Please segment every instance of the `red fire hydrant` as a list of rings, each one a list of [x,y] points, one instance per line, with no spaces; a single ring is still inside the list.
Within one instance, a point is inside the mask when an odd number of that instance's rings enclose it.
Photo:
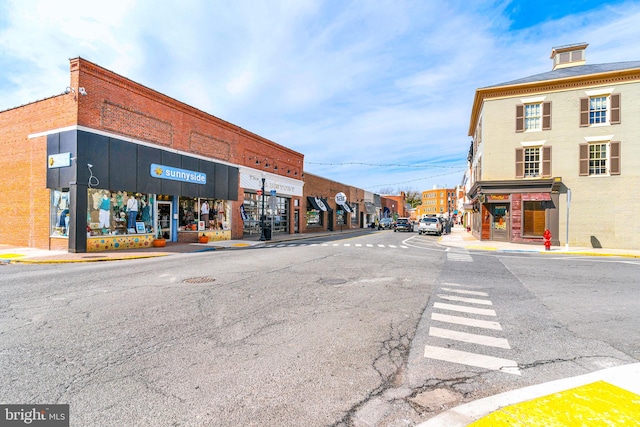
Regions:
[[[552,236],[550,231],[548,230],[549,229],[545,230],[543,237],[544,238],[544,242],[545,250],[548,251],[550,250],[551,246],[551,240]]]

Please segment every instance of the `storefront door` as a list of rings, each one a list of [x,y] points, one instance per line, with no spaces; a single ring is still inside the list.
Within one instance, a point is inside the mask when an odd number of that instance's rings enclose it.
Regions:
[[[172,232],[172,201],[158,201],[156,210],[157,214],[157,224],[162,237],[168,240],[171,240]]]
[[[491,208],[492,217],[491,220],[491,229],[492,235],[491,239],[497,241],[509,241],[509,204],[494,204]]]

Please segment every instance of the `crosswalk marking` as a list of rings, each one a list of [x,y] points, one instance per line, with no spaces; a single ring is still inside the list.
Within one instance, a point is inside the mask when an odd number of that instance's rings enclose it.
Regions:
[[[483,335],[451,330],[435,327],[430,327],[429,334],[431,336],[448,339],[465,342],[481,345],[507,349],[511,348],[506,339]]]
[[[454,252],[449,251],[448,253],[447,251],[447,260],[451,261],[468,262],[473,262],[473,259],[470,254],[466,253]]]
[[[381,244],[369,244],[353,243],[355,244],[347,243],[331,243],[333,244],[325,243],[274,243],[273,245],[267,246],[271,248],[294,247],[301,247],[305,246],[312,247],[319,247],[317,246],[326,247],[330,246],[335,247],[354,247],[361,248],[363,247],[372,248],[376,247],[381,248],[388,248],[395,249],[399,248],[404,249],[411,249],[409,246],[388,244],[389,245]]]
[[[365,246],[369,247],[373,247],[373,245],[372,244],[368,244]]]
[[[472,314],[477,314],[489,316],[496,316],[496,312],[491,309],[484,309],[472,307],[463,306],[450,304],[445,303],[435,302],[433,307],[435,308],[454,311],[467,313]]]
[[[492,305],[492,301],[488,300],[473,298],[469,298],[450,295],[438,294],[438,297],[446,300],[453,301],[464,302],[476,304],[487,305]]]
[[[515,375],[522,375],[516,362],[511,360],[505,359],[479,354],[444,348],[427,345],[425,348],[424,357],[451,362],[493,370],[499,371]]]
[[[396,246],[394,245],[389,245],[390,248],[396,248]]]
[[[450,315],[439,313],[432,313],[431,319],[437,321],[481,328],[487,329],[498,330],[502,330],[501,325],[497,322],[477,319],[457,316]]]
[[[444,291],[457,293],[469,295],[482,296],[488,297],[489,296],[487,292],[473,291],[463,290],[448,288],[444,288],[443,286],[442,290]]]

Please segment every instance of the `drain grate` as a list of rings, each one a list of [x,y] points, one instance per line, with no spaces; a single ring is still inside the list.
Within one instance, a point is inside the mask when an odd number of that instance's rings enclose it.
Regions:
[[[206,283],[215,281],[217,279],[210,277],[205,277],[207,276],[203,277],[196,277],[183,280],[183,283]]]

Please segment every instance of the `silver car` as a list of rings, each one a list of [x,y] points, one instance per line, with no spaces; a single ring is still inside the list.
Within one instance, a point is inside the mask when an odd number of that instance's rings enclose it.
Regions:
[[[419,234],[434,234],[438,236],[442,235],[442,223],[438,218],[434,217],[426,217],[421,219],[419,225],[418,230]]]

